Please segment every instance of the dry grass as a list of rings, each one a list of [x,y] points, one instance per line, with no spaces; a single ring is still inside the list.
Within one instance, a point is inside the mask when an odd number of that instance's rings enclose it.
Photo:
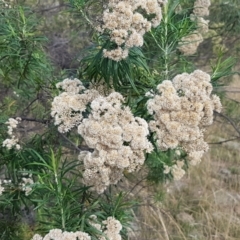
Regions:
[[[135,218],[138,228],[131,240],[171,240],[194,239],[201,240],[205,239],[210,240],[233,240],[240,239],[240,216],[239,173],[231,170],[234,166],[230,164],[223,162],[232,159],[220,159],[217,154],[215,159],[211,158],[211,152],[198,167],[193,168],[183,180],[177,183],[166,186],[167,193],[161,204],[150,203],[139,208],[139,212],[136,214]],[[220,152],[228,152],[227,148],[223,147]],[[215,148],[212,152],[214,154]]]

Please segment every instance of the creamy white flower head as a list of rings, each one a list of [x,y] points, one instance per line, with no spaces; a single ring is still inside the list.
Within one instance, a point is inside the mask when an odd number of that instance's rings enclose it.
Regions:
[[[10,150],[11,149],[16,148],[17,150],[21,149],[21,146],[18,144],[19,140],[13,136],[11,139],[5,139],[2,144],[3,147],[5,147]]]
[[[155,118],[149,122],[149,129],[156,134],[156,141],[158,146],[161,150],[174,149],[181,146],[188,154],[192,165],[200,162],[201,155],[208,150],[208,144],[204,141],[203,134],[205,127],[211,125],[213,121],[213,111],[221,111],[221,103],[219,98],[215,95],[211,95],[212,90],[212,86],[210,82],[210,75],[200,70],[197,70],[190,74],[185,73],[177,75],[172,81],[164,81],[157,86],[158,92],[153,98],[148,100],[147,105],[148,112]],[[184,172],[176,167],[174,171],[179,172],[179,178]]]
[[[43,240],[43,237],[41,235],[37,234],[35,234],[31,240]]]
[[[131,48],[135,46],[140,47],[143,45],[143,39],[142,35],[134,31],[133,34],[132,32],[125,44],[127,48]]]
[[[209,25],[208,27],[209,21],[210,20],[205,20],[204,18],[200,17],[198,17],[197,20],[197,25],[198,29],[197,29],[199,33],[203,34],[203,35],[207,33],[209,30]]]
[[[123,49],[120,47],[117,48],[109,51],[105,49],[103,51],[103,56],[106,58],[113,59],[111,60],[118,61],[122,61],[120,60],[124,59],[128,57],[128,49]]]
[[[178,48],[180,52],[187,56],[195,54],[197,51],[198,46],[203,42],[203,38],[201,34],[199,32],[195,31],[187,36],[183,37],[179,43],[179,44]]]
[[[56,84],[56,87],[65,91],[66,92],[70,93],[75,94],[79,93],[80,91],[85,89],[85,88],[80,80],[75,78],[73,79],[66,78],[68,79],[64,79],[63,81]]]
[[[31,240],[91,240],[91,238],[87,233],[79,231],[75,232],[70,232],[64,231],[63,233],[61,229],[53,229],[51,230],[50,230],[48,234],[46,234],[43,238],[41,235],[37,234],[35,234]]]
[[[152,26],[155,27],[159,25],[162,18],[162,12],[161,8],[162,4],[167,1],[151,0],[142,0],[138,1],[126,0],[120,1],[109,1],[108,4],[107,9],[104,10],[103,17],[103,25],[97,28],[98,31],[102,33],[105,31],[110,34],[110,41],[117,43],[117,48],[112,50],[104,50],[102,55],[106,58],[109,58],[115,61],[119,61],[126,58],[129,52],[128,49],[137,46],[143,46],[143,35],[150,30]],[[149,19],[145,18],[141,11],[138,10],[140,9],[144,10],[150,18]]]
[[[105,234],[107,238],[103,237],[99,239],[103,240],[107,240],[105,239],[114,240],[120,240],[122,239],[120,234],[119,234],[122,228],[122,226],[120,222],[113,217],[108,217],[107,220],[103,221],[103,225],[104,224],[106,229],[103,233]]]
[[[9,125],[8,126],[8,135],[12,138],[8,138],[3,141],[2,146],[5,147],[10,150],[11,149],[16,148],[14,149],[20,150],[21,148],[21,147],[19,143],[19,139],[13,134],[14,130],[15,129],[16,129],[18,124],[21,122],[21,118],[19,117],[15,118],[17,119],[11,118],[9,118],[7,122],[5,124]]]
[[[144,152],[152,152],[152,144],[148,141],[147,136],[149,134],[148,125],[145,120],[138,117],[134,117],[129,107],[124,107],[123,104],[124,98],[120,93],[114,92],[106,97],[99,97],[93,100],[91,104],[92,111],[88,118],[84,119],[78,127],[78,132],[83,138],[87,146],[95,150],[92,152],[80,154],[79,158],[84,164],[83,180],[86,185],[93,186],[91,189],[101,194],[110,184],[116,184],[122,177],[124,169],[131,172],[132,171],[138,170],[144,162],[145,158]]]
[[[194,4],[194,8],[193,12],[195,15],[201,17],[210,15],[209,14],[209,8],[211,4],[211,1],[209,0],[196,0]]]
[[[222,105],[220,99],[217,95],[213,94],[211,97],[214,107],[215,111],[219,113],[220,113],[222,109]]]
[[[19,122],[18,120],[13,118],[9,118],[7,122],[4,124],[8,124],[10,126],[8,127],[15,128],[16,128]],[[21,121],[20,117],[19,120]]]
[[[177,161],[177,164],[174,164],[170,169],[172,170],[170,170],[173,176],[174,180],[179,181],[177,180],[183,179],[181,178],[185,175],[185,171],[186,170],[182,169],[183,163],[182,161]]]
[[[201,161],[201,159],[204,153],[203,149],[202,151],[194,151],[189,153],[188,158],[189,156],[189,161],[190,165],[194,166],[199,164]]]
[[[85,89],[80,80],[76,79],[72,80],[70,79],[66,79],[62,82],[57,84],[57,87],[65,91],[54,98],[53,103],[52,101],[51,115],[55,120],[54,124],[58,126],[58,131],[63,133],[67,132],[76,126],[80,124],[83,118],[82,114],[86,109],[87,105],[94,99],[99,96],[98,91],[94,89],[88,90]]]
[[[22,179],[22,183],[20,185],[21,189],[23,190],[21,191],[24,191],[26,196],[30,195],[30,194],[32,190],[32,186],[34,183],[33,179],[30,177],[27,178],[23,177]]]

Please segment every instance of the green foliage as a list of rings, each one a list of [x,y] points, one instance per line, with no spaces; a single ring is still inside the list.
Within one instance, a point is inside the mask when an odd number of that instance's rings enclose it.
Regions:
[[[107,84],[108,88],[112,88],[126,96],[134,94],[138,94],[146,92],[146,89],[154,85],[153,84],[149,70],[145,58],[142,53],[140,49],[136,47],[130,50],[128,58],[117,62],[112,60],[108,58],[103,57],[103,49],[109,49],[111,42],[107,40],[102,46],[101,43],[103,40],[101,37],[99,45],[95,45],[89,49],[89,53],[81,62],[80,77],[84,77],[86,79],[96,83],[102,80]]]
[[[235,35],[237,34],[238,35],[240,31],[240,10],[239,1],[237,0],[228,1],[220,0],[214,0],[211,10],[210,21],[213,23],[217,24],[222,34],[230,33]]]
[[[104,193],[104,195],[100,202],[100,206],[104,213],[105,217],[110,216],[114,216],[116,219],[120,221],[123,227],[121,231],[121,235],[124,239],[128,239],[127,236],[127,231],[129,227],[129,223],[131,222],[133,218],[132,214],[130,210],[137,204],[137,202],[129,199],[128,198],[126,193],[120,192],[116,194],[115,191],[112,191],[112,187],[110,187],[108,192]]]
[[[228,57],[227,59],[223,59],[223,54],[220,49],[220,51],[217,59],[214,64],[213,62],[212,65],[212,71],[211,80],[214,86],[218,85],[219,79],[225,77],[235,74],[234,73],[232,70],[236,63],[236,59],[232,57]]]
[[[150,32],[146,34],[145,41],[144,53],[148,60],[148,64],[155,70],[159,72],[157,83],[160,83],[162,80],[171,79],[177,74],[181,73],[183,70],[189,72],[193,70],[192,63],[179,53],[177,49],[178,43],[182,38],[188,35],[196,29],[196,23],[190,20],[189,13],[184,11],[178,13],[177,9],[180,4],[178,0],[170,0],[168,4],[164,7],[163,18],[159,26],[155,28],[153,28]]]
[[[145,163],[149,170],[148,172],[147,179],[151,182],[159,183],[164,182],[166,182],[166,180],[170,180],[174,178],[173,177],[171,173],[164,173],[165,167],[166,166],[171,166],[176,163],[177,160],[182,161],[186,158],[186,154],[182,151],[178,150],[172,150],[170,149],[166,151],[161,151],[157,149],[155,151],[147,155],[146,161]],[[185,168],[187,168],[188,167],[185,162]]]
[[[32,150],[33,157],[39,160],[28,164],[31,166],[41,167],[39,171],[34,171],[33,174],[37,176],[38,181],[34,192],[32,195],[32,201],[37,205],[39,221],[43,224],[42,230],[46,231],[55,228],[59,228],[63,230],[76,230],[80,228],[83,230],[85,214],[83,205],[87,200],[88,196],[86,187],[82,187],[77,184],[77,180],[79,173],[77,170],[79,163],[75,161],[69,162],[65,159],[62,163],[60,162],[61,152],[59,152],[56,157],[52,151],[51,156],[46,160],[36,152]]]
[[[15,220],[12,219],[12,220],[1,219],[0,222],[0,240],[7,240],[23,239],[23,232],[19,232],[21,231],[21,226],[18,225]],[[7,214],[6,212],[2,211],[0,212],[6,214]]]
[[[34,86],[38,88],[45,82],[51,69],[49,65],[42,47],[42,43],[46,42],[46,38],[42,37],[37,31],[36,27],[37,21],[30,9],[15,5],[13,8],[2,8],[0,16],[0,81],[9,86],[12,85],[16,85],[19,87],[23,84],[27,86]]]

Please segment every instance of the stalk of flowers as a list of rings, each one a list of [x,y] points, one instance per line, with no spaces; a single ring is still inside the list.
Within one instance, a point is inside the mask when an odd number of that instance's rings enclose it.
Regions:
[[[17,117],[19,118],[13,119],[15,118],[9,118],[7,122],[5,124],[9,125],[8,126],[8,135],[12,138],[8,138],[3,141],[2,146],[7,148],[8,149],[16,148],[18,150],[22,147],[19,144],[19,139],[13,134],[14,130],[15,129],[16,129],[18,124],[20,123],[21,119],[21,118]]]
[[[190,74],[185,73],[177,75],[172,81],[166,80],[157,86],[157,92],[153,98],[148,100],[147,107],[150,114],[153,115],[154,120],[150,121],[149,124],[150,130],[156,134],[156,143],[161,150],[174,149],[178,147],[182,147],[187,152],[190,165],[195,165],[199,163],[203,155],[208,149],[208,144],[203,140],[205,127],[211,125],[213,121],[213,111],[220,112],[221,110],[221,103],[219,97],[215,95],[211,95],[212,90],[212,86],[210,82],[210,76],[206,73],[200,70],[196,70]],[[179,164],[176,165],[179,169]]]
[[[56,84],[57,88],[64,91],[55,97],[52,103],[51,115],[55,120],[54,124],[58,126],[58,130],[62,133],[70,131],[73,127],[77,126],[81,122],[83,118],[82,114],[86,109],[88,104],[95,98],[100,95],[95,89],[86,90],[81,81],[75,78],[76,79],[66,79],[61,82]]]
[[[147,136],[149,134],[147,122],[143,119],[138,117],[134,117],[129,107],[124,107],[121,103],[125,100],[120,93],[115,92],[106,97],[99,97],[92,101],[91,105],[91,114],[86,118],[82,122],[78,127],[78,133],[82,136],[89,148],[95,149],[93,152],[85,151],[80,153],[79,158],[84,164],[83,180],[86,185],[94,187],[90,188],[100,194],[111,184],[116,184],[122,177],[124,170],[131,172],[138,170],[145,160],[145,152],[152,152],[152,144],[148,141]]]
[[[135,47],[141,47],[144,41],[143,36],[146,32],[150,31],[151,27],[155,27],[159,25],[162,18],[162,13],[161,6],[167,1],[161,0],[141,0],[137,1],[133,0],[127,0],[123,1],[119,0],[109,0],[107,7],[103,14],[103,25],[98,27],[98,32],[107,32],[110,36],[110,40],[118,46],[114,49],[110,50],[104,49],[103,54],[105,58],[109,58],[115,61],[119,61],[126,58],[128,55],[129,48]],[[147,19],[139,10],[139,9],[143,10],[146,14],[150,20]],[[155,16],[150,19],[150,15]]]

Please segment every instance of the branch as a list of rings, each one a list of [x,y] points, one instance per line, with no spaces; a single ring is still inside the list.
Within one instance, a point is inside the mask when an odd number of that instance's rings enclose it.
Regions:
[[[58,8],[70,6],[67,4],[61,4],[56,6],[55,6],[43,9],[36,10],[35,12],[39,12],[43,13],[44,12],[53,10]]]
[[[232,126],[238,134],[240,137],[240,131],[237,127],[235,123],[234,123],[232,119],[230,119],[227,115],[220,113],[219,113],[215,111],[214,112],[214,113],[221,117],[225,118]]]
[[[229,97],[225,97],[228,99],[236,103],[240,103],[240,101],[234,99]]]
[[[59,132],[58,132],[60,135],[62,137],[68,142],[77,150],[81,152],[82,151],[86,151],[93,152],[93,149],[90,148],[86,146],[78,146],[63,134]]]
[[[37,98],[33,99],[27,106],[27,108],[26,106],[22,112],[25,112],[33,103],[39,99],[37,95]]]
[[[51,119],[44,120],[31,118],[21,117],[20,117],[22,121],[29,121],[36,122],[44,124],[48,124],[49,123]],[[16,118],[15,116],[14,118]]]
[[[148,178],[146,177],[145,177],[141,179],[126,193],[126,197],[127,196],[131,193],[132,193],[135,188],[142,182]]]
[[[236,137],[234,138],[225,140],[217,142],[211,142],[207,144],[221,144],[232,141],[239,139],[240,139],[240,137]]]

